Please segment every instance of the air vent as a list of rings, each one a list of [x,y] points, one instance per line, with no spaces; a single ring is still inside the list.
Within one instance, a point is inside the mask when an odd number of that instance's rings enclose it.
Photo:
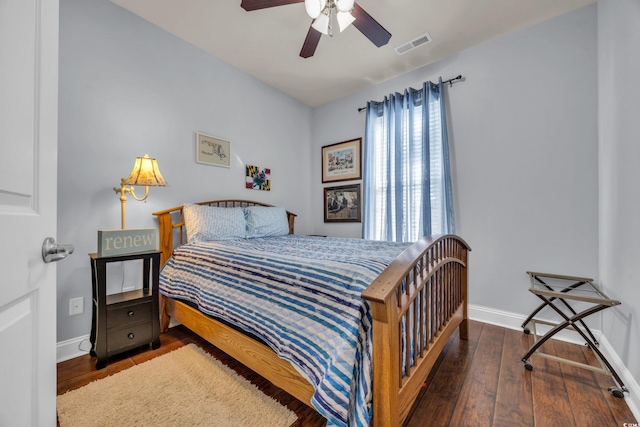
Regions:
[[[405,53],[427,43],[431,41],[431,36],[427,33],[413,40],[403,44],[395,48],[396,52],[400,55]]]

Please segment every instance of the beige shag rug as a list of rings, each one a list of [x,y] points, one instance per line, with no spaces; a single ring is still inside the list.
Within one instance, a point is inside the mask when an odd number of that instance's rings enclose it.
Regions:
[[[59,396],[56,401],[60,427],[157,426],[190,426],[253,427],[257,426],[288,427],[298,418],[294,413],[260,391],[253,385],[194,344],[186,346]]]

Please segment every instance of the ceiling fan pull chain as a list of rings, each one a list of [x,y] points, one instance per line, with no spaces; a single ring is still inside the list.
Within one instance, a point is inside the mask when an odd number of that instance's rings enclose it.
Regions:
[[[335,5],[333,0],[331,0],[329,5],[329,18],[328,31],[328,35],[333,38],[333,21],[334,15]]]

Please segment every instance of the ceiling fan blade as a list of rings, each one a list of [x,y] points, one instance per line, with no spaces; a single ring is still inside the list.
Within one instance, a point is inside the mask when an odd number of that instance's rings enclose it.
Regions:
[[[358,4],[354,4],[354,7],[351,13],[355,18],[353,25],[374,44],[378,47],[380,47],[388,43],[392,35],[363,9]]]
[[[323,34],[311,26],[310,27],[302,48],[299,55],[303,58],[308,58],[313,56],[322,35]]]
[[[242,0],[241,7],[247,11],[251,11],[285,5],[299,3],[303,3],[305,0]]]

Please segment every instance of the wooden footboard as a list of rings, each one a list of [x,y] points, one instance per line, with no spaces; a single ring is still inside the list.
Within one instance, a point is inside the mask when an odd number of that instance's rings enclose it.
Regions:
[[[456,327],[460,326],[460,338],[468,339],[467,319],[467,262],[469,247],[462,239],[454,235],[424,237],[404,252],[386,268],[383,272],[363,293],[362,297],[370,303],[373,319],[373,380],[374,407],[373,425],[378,426],[389,425],[400,426],[407,417],[421,386],[450,336],[454,333]]]
[[[454,235],[424,237],[407,249],[383,271],[379,276],[361,295],[371,306],[373,321],[373,392],[373,426],[400,426],[407,416],[424,381],[448,339],[459,325],[461,338],[467,339],[467,259],[470,248],[462,239]],[[182,302],[168,298],[161,298],[162,330],[167,330],[170,316],[175,319],[270,381],[309,405],[314,388],[289,362],[279,358],[269,347],[250,338]],[[181,207],[154,213],[160,222],[160,249],[163,253],[161,265],[167,261],[173,250],[173,233],[178,232],[182,243],[184,224]],[[217,206],[249,206],[261,203],[235,200],[199,203]],[[291,234],[293,230],[294,214],[288,213]]]

